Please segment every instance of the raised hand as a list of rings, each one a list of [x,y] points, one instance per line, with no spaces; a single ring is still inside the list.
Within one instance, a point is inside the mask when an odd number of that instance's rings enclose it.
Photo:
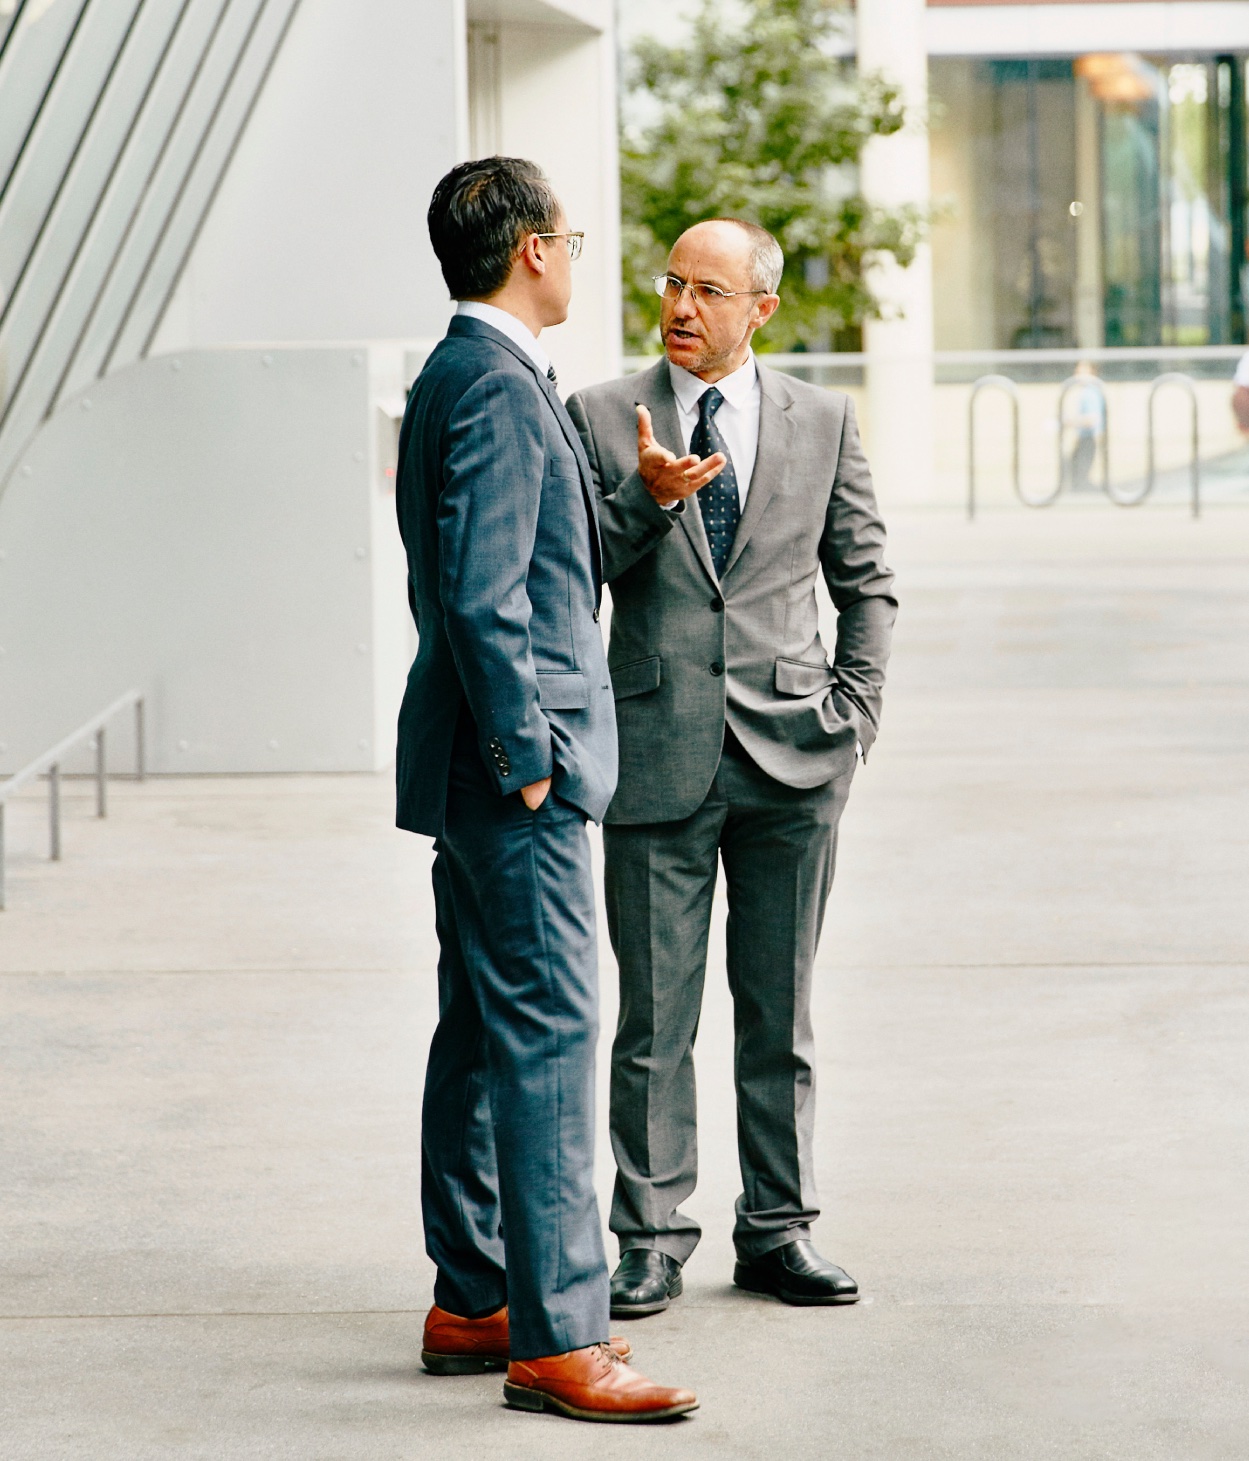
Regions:
[[[703,459],[690,455],[679,458],[656,442],[650,412],[646,406],[640,403],[636,406],[638,427],[638,471],[648,492],[657,502],[665,505],[688,497],[713,480],[727,466],[727,459],[722,452]]]

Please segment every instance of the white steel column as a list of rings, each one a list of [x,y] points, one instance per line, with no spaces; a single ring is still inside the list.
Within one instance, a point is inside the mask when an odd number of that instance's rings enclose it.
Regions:
[[[933,438],[933,286],[930,248],[925,242],[912,265],[904,270],[889,260],[874,268],[869,278],[887,318],[867,324],[864,335],[867,364],[867,436],[873,473],[885,502],[930,502],[934,495]],[[857,0],[857,63],[861,74],[880,72],[902,88],[913,121],[892,137],[871,139],[864,150],[861,166],[862,188],[869,202],[892,208],[909,203],[927,207],[930,200],[929,159],[927,128],[927,59],[924,0]]]

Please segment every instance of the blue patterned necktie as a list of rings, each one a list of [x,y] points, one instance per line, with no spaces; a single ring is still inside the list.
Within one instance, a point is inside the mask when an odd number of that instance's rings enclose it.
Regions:
[[[727,459],[726,465],[719,475],[701,489],[697,495],[717,577],[722,575],[731,552],[740,516],[738,487],[733,462],[726,443],[714,421],[715,414],[724,400],[722,393],[712,386],[701,397],[699,403],[699,418],[691,437],[690,452],[702,459],[721,452]]]

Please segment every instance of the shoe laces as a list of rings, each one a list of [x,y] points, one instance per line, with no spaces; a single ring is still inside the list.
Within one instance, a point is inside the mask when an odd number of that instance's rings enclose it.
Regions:
[[[607,1342],[601,1342],[593,1346],[598,1353],[598,1357],[605,1370],[609,1370],[620,1363],[620,1358]]]

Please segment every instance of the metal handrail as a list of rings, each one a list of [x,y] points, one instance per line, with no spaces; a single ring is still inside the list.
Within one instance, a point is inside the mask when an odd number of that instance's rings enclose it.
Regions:
[[[96,813],[99,818],[107,817],[106,723],[121,710],[133,707],[135,712],[136,758],[136,778],[141,781],[145,779],[145,702],[141,692],[130,690],[83,725],[0,784],[0,911],[5,910],[5,803],[17,791],[46,773],[49,781],[49,833],[50,861],[61,860],[60,778],[62,761],[67,754],[88,739],[94,737],[96,766]]]
[[[1008,377],[998,374],[988,374],[977,379],[972,386],[968,410],[968,488],[967,513],[969,522],[975,519],[976,454],[975,441],[975,408],[978,395],[985,389],[1001,389],[1009,396],[1012,408],[1013,442],[1012,465],[1012,482],[1016,495],[1028,505],[1034,505],[1023,495],[1020,477],[1020,414],[1018,390],[1015,383]]]
[[[931,361],[934,366],[1015,365],[1050,365],[1073,364],[1085,360],[1100,364],[1181,361],[1237,361],[1245,352],[1245,345],[1222,346],[1123,346],[920,351],[909,358]],[[863,367],[878,363],[879,359],[866,352],[800,352],[761,352],[758,359],[776,369],[805,368]],[[622,362],[626,372],[641,371],[655,364],[664,356],[657,352],[643,355],[626,355]]]
[[[1086,376],[1072,375],[1063,382],[1060,388],[1057,410],[1058,474],[1058,487],[1050,501],[1056,500],[1066,480],[1066,460],[1064,456],[1064,408],[1069,392],[1078,387],[1084,389],[1091,387],[1096,389],[1101,401],[1102,414],[1101,431],[1102,489],[1111,496],[1109,453],[1109,402],[1103,382],[1097,376]]]
[[[1191,377],[1181,372],[1166,372],[1156,378],[1151,385],[1147,400],[1147,471],[1144,488],[1136,496],[1126,499],[1116,496],[1107,485],[1108,492],[1119,505],[1128,506],[1138,505],[1152,492],[1156,479],[1155,456],[1154,403],[1158,390],[1169,385],[1180,386],[1188,395],[1190,406],[1191,434],[1190,480],[1191,486],[1191,515],[1196,520],[1200,515],[1200,476],[1198,402],[1194,383]]]

